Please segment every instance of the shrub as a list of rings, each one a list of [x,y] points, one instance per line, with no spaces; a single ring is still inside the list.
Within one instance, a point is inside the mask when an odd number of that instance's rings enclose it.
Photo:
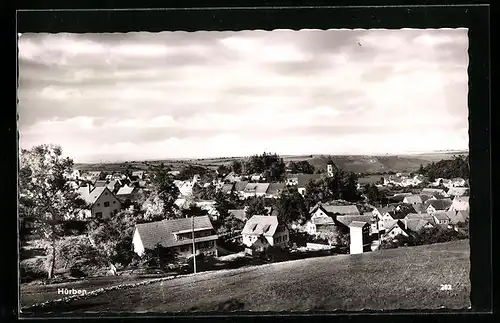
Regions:
[[[47,275],[46,264],[43,258],[32,258],[20,262],[20,278],[22,283],[25,283],[40,279],[46,279]]]

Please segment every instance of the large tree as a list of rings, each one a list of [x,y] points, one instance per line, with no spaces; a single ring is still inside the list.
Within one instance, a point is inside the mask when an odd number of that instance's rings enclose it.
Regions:
[[[241,174],[243,170],[243,166],[241,161],[239,160],[234,160],[231,164],[231,169],[234,173],[239,174]]]
[[[308,210],[305,203],[304,199],[298,191],[296,187],[287,187],[280,195],[280,196],[276,201],[274,206],[277,211],[277,215],[282,222],[286,224],[291,224],[297,222],[300,224],[304,224],[308,219]]]
[[[176,218],[180,216],[180,212],[178,212],[178,208],[175,202],[181,193],[178,188],[174,183],[171,176],[163,169],[158,169],[154,176],[153,185],[154,188],[148,198],[144,203],[142,207],[145,212],[145,220],[150,221],[157,221],[172,218]]]
[[[55,145],[38,145],[29,150],[22,149],[20,156],[19,182],[20,206],[21,216],[32,217],[36,219],[35,223],[37,231],[43,234],[43,236],[51,241],[51,252],[48,273],[48,277],[52,279],[55,267],[57,242],[63,233],[61,222],[66,219],[71,219],[76,217],[79,211],[88,206],[75,189],[67,182],[66,175],[72,173],[73,163],[72,159],[62,156],[62,147]]]

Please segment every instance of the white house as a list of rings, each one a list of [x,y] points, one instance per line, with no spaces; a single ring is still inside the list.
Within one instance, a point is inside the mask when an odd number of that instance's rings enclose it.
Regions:
[[[91,190],[89,186],[87,187],[80,187],[78,191],[83,199],[90,205],[90,210],[82,211],[81,216],[85,218],[91,217],[101,219],[107,219],[118,212],[121,208],[121,203],[119,199],[106,187],[96,187]]]
[[[287,227],[283,224],[279,222],[277,216],[269,216],[255,215],[246,221],[245,225],[242,231],[243,244],[248,247],[250,247],[262,236],[266,239],[270,246],[278,246],[285,247],[289,240],[289,232]]]
[[[193,253],[193,232],[194,234],[195,250],[197,254],[201,253],[217,257],[217,249],[216,242],[218,237],[208,216],[200,216],[192,218],[185,218],[169,220],[165,220],[149,223],[137,224],[134,231],[132,243],[134,252],[140,256],[144,254],[146,250],[154,250],[158,244],[166,248],[170,248],[177,253],[180,258],[189,258]]]
[[[243,198],[247,198],[255,196],[260,197],[264,197],[270,185],[269,183],[248,183],[243,191]]]
[[[419,204],[424,203],[419,195],[407,195],[409,196],[405,196],[403,200],[403,203],[408,204]]]
[[[469,196],[462,196],[460,197],[455,197],[453,200],[449,209],[451,211],[469,211]]]
[[[363,253],[366,248],[370,246],[369,240],[369,236],[370,226],[367,222],[359,221],[354,221],[349,224],[350,234],[350,254],[356,254]]]
[[[435,224],[438,225],[445,227],[447,227],[450,223],[450,216],[454,217],[455,211],[446,211],[448,212],[440,211],[442,212],[437,212],[431,213],[431,215],[433,218]]]

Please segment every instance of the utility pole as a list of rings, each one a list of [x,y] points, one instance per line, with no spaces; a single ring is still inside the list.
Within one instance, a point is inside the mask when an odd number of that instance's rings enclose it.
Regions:
[[[196,274],[196,258],[195,253],[196,255],[195,244],[194,226],[194,216],[192,216],[192,240],[193,258],[193,264],[194,274]]]

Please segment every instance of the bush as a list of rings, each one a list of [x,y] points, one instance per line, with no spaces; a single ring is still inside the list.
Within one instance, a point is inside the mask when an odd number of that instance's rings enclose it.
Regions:
[[[25,283],[40,279],[47,279],[47,273],[46,266],[45,262],[43,258],[32,258],[22,261],[20,264],[20,278],[22,283]]]

